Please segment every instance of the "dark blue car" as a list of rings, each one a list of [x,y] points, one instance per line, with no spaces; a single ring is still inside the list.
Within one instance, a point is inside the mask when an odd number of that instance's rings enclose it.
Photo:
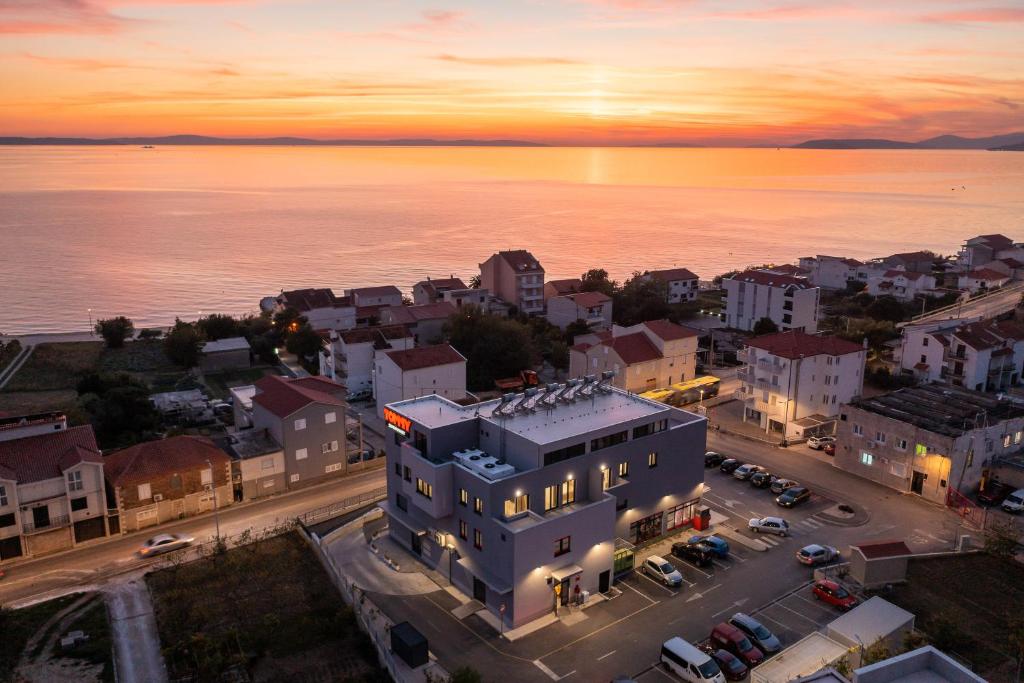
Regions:
[[[712,551],[715,556],[723,558],[727,557],[729,553],[729,545],[725,540],[713,535],[704,536],[698,535],[688,538],[688,543],[693,544],[701,543],[707,545]]]

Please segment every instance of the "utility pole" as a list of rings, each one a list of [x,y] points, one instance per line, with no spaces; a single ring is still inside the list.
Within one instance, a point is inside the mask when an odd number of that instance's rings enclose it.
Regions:
[[[216,486],[214,478],[214,469],[211,461],[208,458],[206,461],[210,469],[211,481],[210,485],[213,499],[213,506],[215,518],[216,540],[219,547],[221,538],[219,523],[219,511],[216,493]]]

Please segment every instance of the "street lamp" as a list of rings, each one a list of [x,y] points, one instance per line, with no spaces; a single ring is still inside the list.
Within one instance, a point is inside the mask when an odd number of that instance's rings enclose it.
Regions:
[[[455,549],[455,545],[449,541],[445,546],[448,551],[449,557],[449,583],[453,585],[452,576],[452,566],[453,556]]]
[[[95,336],[92,314],[92,309],[88,307],[89,323],[89,330],[91,336]]]
[[[214,477],[214,469],[211,461],[207,458],[206,462],[209,468],[211,481],[210,484],[213,500],[213,504],[215,517],[216,539],[219,546],[220,540],[221,537],[219,523],[219,512],[216,495],[216,491]]]

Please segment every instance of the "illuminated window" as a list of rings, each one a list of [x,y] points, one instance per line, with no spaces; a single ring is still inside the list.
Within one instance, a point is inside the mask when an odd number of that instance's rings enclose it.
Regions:
[[[474,547],[479,550],[483,550],[483,537],[482,532],[478,529],[474,529]]]
[[[544,510],[546,512],[558,507],[559,503],[558,492],[558,485],[553,485],[545,488],[545,505]]]
[[[618,477],[623,478],[628,477],[629,465],[628,460],[618,464]]]
[[[528,510],[529,504],[529,498],[528,494],[522,494],[505,500],[504,508],[506,517],[511,517],[518,514],[524,513]]]
[[[606,467],[602,472],[602,490],[606,490],[610,488],[612,484],[612,471]]]
[[[862,452],[861,460],[862,464],[869,466],[873,465],[874,457],[873,455],[867,452]]]
[[[1010,434],[1007,434],[1003,436],[1003,448],[1008,448],[1011,446],[1012,438]]]
[[[562,482],[562,499],[561,501],[562,505],[567,505],[575,502],[576,497],[575,490],[576,488],[574,479],[570,479]]]
[[[459,534],[460,538],[464,540],[468,540],[468,525],[464,520],[459,520]]]
[[[657,452],[652,452],[648,454],[648,464],[649,468],[653,468],[657,466],[658,462],[658,456]]]
[[[483,503],[482,499],[478,497],[474,497],[474,512],[479,515],[482,515],[483,511]]]
[[[915,447],[915,456],[925,456],[928,454],[928,450],[927,446],[919,443]]]
[[[428,499],[432,499],[432,485],[417,477],[416,480],[416,492]]]
[[[469,495],[467,490],[463,488],[460,488],[459,493],[459,501],[460,505],[464,506],[468,506]]]

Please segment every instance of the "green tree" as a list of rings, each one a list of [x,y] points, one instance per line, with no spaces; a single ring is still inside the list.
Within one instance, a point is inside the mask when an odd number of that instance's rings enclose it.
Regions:
[[[613,295],[613,318],[618,325],[629,326],[651,320],[667,318],[672,309],[667,302],[668,292],[667,283],[648,277],[639,272],[634,272],[621,288],[616,290]]]
[[[201,340],[200,334],[192,324],[176,319],[175,324],[164,340],[164,347],[165,353],[172,362],[183,367],[190,368],[198,364]]]
[[[590,333],[591,331],[589,326],[585,321],[578,319],[567,326],[564,334],[565,340],[569,343],[573,343],[576,336]]]
[[[603,293],[610,297],[613,295],[618,287],[616,282],[609,279],[607,271],[603,269],[590,269],[581,276],[581,291],[595,291]]]
[[[100,446],[104,448],[126,446],[152,437],[159,426],[159,416],[149,399],[149,388],[125,374],[111,376],[94,374],[85,377],[78,383],[79,402],[95,432]]]
[[[95,326],[95,332],[103,338],[108,348],[119,348],[123,346],[126,339],[134,334],[134,326],[132,321],[124,316],[118,316],[113,318],[98,320]]]
[[[557,341],[552,343],[550,351],[550,356],[549,361],[554,368],[561,370],[568,370],[570,361],[568,345],[563,341]]]
[[[205,340],[211,341],[233,337],[240,336],[241,332],[239,323],[231,315],[217,314],[211,314],[196,321],[195,326]]]
[[[313,356],[319,351],[322,345],[322,340],[319,334],[316,333],[308,323],[304,323],[293,331],[288,334],[285,347],[288,351],[301,359]]]
[[[471,390],[493,389],[494,380],[515,375],[522,370],[530,368],[537,355],[529,327],[516,320],[502,318],[485,313],[475,306],[464,306],[445,324],[445,332],[452,346],[467,358],[467,384]]]
[[[450,679],[450,683],[482,683],[483,679],[481,674],[476,670],[469,666],[464,665],[453,672]]]
[[[756,321],[752,331],[755,336],[759,336],[776,333],[779,331],[776,323],[770,317],[763,317],[757,321]]]
[[[903,320],[905,316],[905,310],[903,305],[895,298],[889,295],[877,297],[865,310],[865,314],[872,319],[879,321],[899,322]]]

